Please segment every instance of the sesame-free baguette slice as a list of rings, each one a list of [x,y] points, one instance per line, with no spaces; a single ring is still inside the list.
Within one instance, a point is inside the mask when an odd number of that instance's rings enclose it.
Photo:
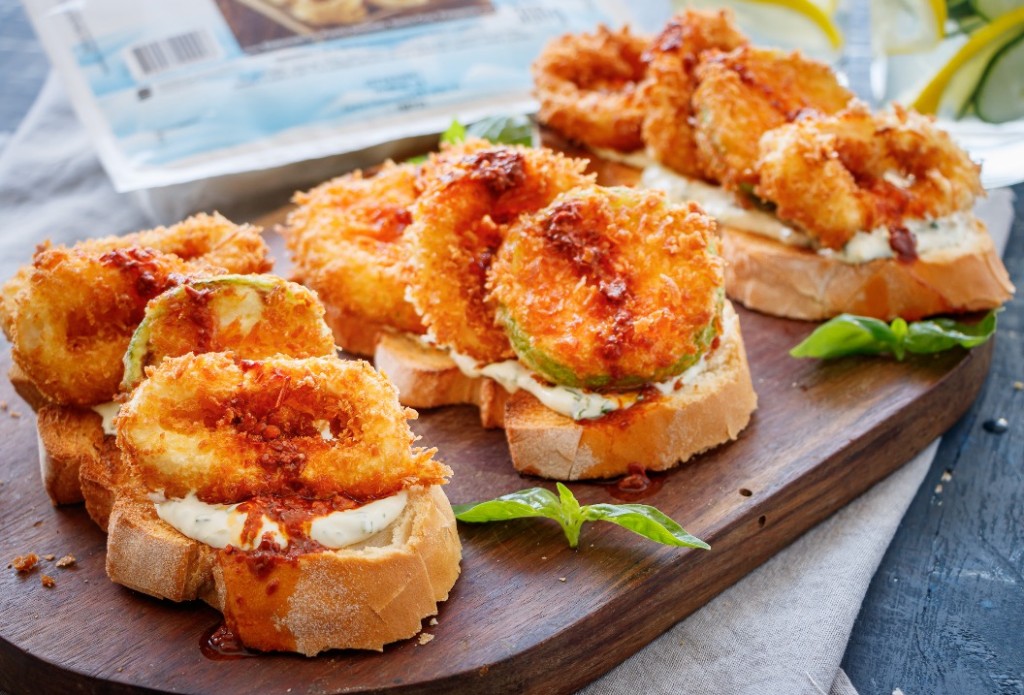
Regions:
[[[481,406],[481,415],[505,428],[513,465],[521,472],[554,479],[569,480],[613,477],[628,473],[631,464],[650,470],[665,470],[717,445],[736,439],[756,409],[757,399],[753,388],[737,315],[728,302],[723,317],[725,328],[719,345],[709,357],[706,371],[675,392],[593,420],[575,420],[547,408],[526,391],[519,391],[503,399],[480,399],[479,394],[491,389],[504,390],[490,379],[466,377],[443,352],[426,347],[414,339],[389,334],[378,343],[375,363],[398,387],[401,401],[409,406],[414,400],[423,407],[469,403]]]
[[[796,319],[822,320],[845,312],[890,320],[898,316],[912,321],[933,314],[970,312],[998,307],[1012,297],[1014,288],[983,224],[977,221],[968,242],[959,247],[930,252],[911,262],[883,259],[857,264],[845,263],[807,249],[786,245],[769,238],[721,225],[722,254],[726,261],[726,286],[729,296],[750,309],[773,315]]]
[[[311,656],[328,649],[343,648],[381,650],[385,644],[413,636],[421,630],[423,617],[437,614],[437,603],[446,599],[459,574],[461,548],[451,507],[440,486],[410,488],[407,506],[399,518],[379,534],[356,546],[299,555],[290,561],[261,563],[257,572],[239,551],[219,550],[186,537],[157,517],[154,506],[138,488],[124,487],[131,492],[118,498],[110,518],[107,554],[107,573],[113,581],[153,596],[179,601],[199,598],[225,614],[227,623],[246,646],[267,651],[296,651]]]
[[[446,352],[428,346],[411,336],[394,332],[380,333],[374,354],[374,364],[398,389],[400,402],[406,406],[420,409],[459,404],[476,405],[480,410],[481,425],[486,428],[502,427],[508,393],[492,379],[468,377],[461,372]]]

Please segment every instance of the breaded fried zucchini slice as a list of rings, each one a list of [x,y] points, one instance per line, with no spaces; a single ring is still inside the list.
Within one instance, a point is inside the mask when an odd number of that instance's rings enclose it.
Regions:
[[[571,159],[548,149],[496,146],[451,159],[448,165],[436,165],[431,182],[413,209],[413,221],[408,230],[412,247],[408,295],[438,343],[487,364],[513,356],[505,331],[496,323],[495,308],[487,299],[487,280],[491,262],[504,237],[504,228],[520,216],[546,207],[558,194],[593,180],[583,173],[586,161]]]
[[[13,298],[4,302],[5,312],[12,314],[7,325],[12,343],[12,357],[45,397],[56,403],[88,406],[112,400],[122,376],[122,357],[150,299],[191,276],[226,273],[258,273],[270,269],[266,247],[257,228],[236,225],[218,215],[197,215],[176,225],[128,235],[81,242],[72,247],[44,247],[36,252],[31,268],[13,278]]]
[[[341,494],[362,502],[389,496],[413,484],[441,484],[451,471],[431,458],[433,451],[411,447],[415,438],[407,422],[416,413],[400,406],[394,386],[364,361],[344,361],[334,356],[298,359],[278,357],[257,361],[240,359],[226,352],[166,358],[135,390],[117,419],[117,444],[138,471],[147,488],[177,499],[192,493],[207,503],[233,503],[261,495],[293,494],[317,500]]]
[[[133,336],[124,357],[124,377],[120,388],[128,392],[143,379],[146,366],[159,364],[164,358],[192,353],[231,351],[242,358],[259,359],[280,354],[298,358],[335,354],[335,347],[331,331],[323,320],[324,308],[309,289],[274,276],[260,275],[224,275],[210,278],[191,280],[158,296],[147,304],[145,316]]]
[[[660,191],[590,187],[560,195],[550,206],[511,225],[493,268],[493,296],[519,360],[554,383],[574,387],[609,390],[634,388],[676,375],[695,363],[711,344],[719,329],[723,297],[723,262],[714,249],[715,223],[696,204],[670,205]]]

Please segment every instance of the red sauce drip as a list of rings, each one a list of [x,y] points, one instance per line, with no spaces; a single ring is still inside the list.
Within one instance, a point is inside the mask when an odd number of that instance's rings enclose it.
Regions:
[[[497,196],[523,185],[526,180],[525,157],[518,151],[507,149],[498,149],[486,151],[470,156],[471,178],[484,184],[491,194]]]
[[[608,486],[610,495],[615,498],[627,502],[634,502],[647,497],[656,493],[661,489],[664,483],[665,475],[656,475],[652,477],[640,464],[629,464],[629,473],[616,481],[611,482]]]
[[[258,656],[260,654],[247,648],[238,640],[236,635],[228,629],[225,623],[221,622],[211,627],[204,632],[200,640],[200,651],[206,658],[217,661],[233,660]]]
[[[900,262],[907,263],[915,261],[918,257],[915,240],[912,234],[905,227],[897,226],[890,227],[890,237],[889,242],[891,248]]]

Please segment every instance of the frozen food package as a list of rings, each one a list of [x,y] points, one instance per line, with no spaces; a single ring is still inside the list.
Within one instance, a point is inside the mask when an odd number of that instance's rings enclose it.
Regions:
[[[530,64],[550,38],[568,32],[590,31],[599,23],[651,31],[672,12],[669,0],[641,3],[612,0],[246,0],[24,0],[27,10],[117,190],[151,189],[277,169],[292,164],[360,150],[443,130],[455,118],[465,122],[491,115],[532,111]]]

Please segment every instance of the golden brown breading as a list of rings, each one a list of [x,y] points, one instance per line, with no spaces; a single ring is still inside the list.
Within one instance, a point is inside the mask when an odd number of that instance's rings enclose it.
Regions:
[[[490,265],[504,235],[504,228],[522,214],[531,213],[544,207],[560,193],[577,186],[592,183],[592,177],[584,175],[585,161],[571,159],[546,149],[495,146],[463,157],[451,165],[416,203],[409,232],[412,244],[409,296],[438,343],[485,363],[508,359],[513,353],[504,330],[496,325],[494,305],[486,299],[486,284]]]
[[[644,108],[642,134],[648,153],[657,161],[687,177],[704,178],[694,136],[692,96],[697,84],[694,72],[703,54],[712,49],[728,51],[749,42],[734,24],[732,11],[702,11],[689,9],[674,16],[644,55],[648,63],[646,75],[640,87],[640,100]]]
[[[258,361],[242,360],[221,352],[170,358],[154,368],[122,408],[117,422],[118,444],[130,465],[135,466],[147,488],[179,499],[192,492],[207,503],[233,503],[261,495],[285,494],[319,499],[343,494],[360,502],[388,496],[410,485],[442,484],[451,471],[431,458],[433,451],[411,448],[415,438],[407,423],[416,413],[399,405],[395,388],[366,362],[327,357],[296,359],[279,357]]]
[[[233,351],[237,356],[248,359],[260,359],[277,355],[285,355],[296,358],[333,355],[336,349],[331,331],[324,321],[324,308],[313,292],[303,286],[269,275],[223,275],[202,279],[191,279],[150,301],[143,321],[133,336],[125,357],[125,372],[122,389],[128,391],[142,378],[145,367],[159,364],[164,358],[193,353]]]
[[[668,205],[661,191],[590,187],[560,195],[549,207],[512,224],[493,268],[493,294],[521,361],[557,384],[588,388],[634,388],[678,374],[696,361],[714,339],[722,309],[723,262],[712,250],[716,224],[696,204]]]
[[[87,406],[109,401],[117,392],[122,373],[121,359],[133,332],[142,318],[147,301],[191,275],[230,272],[264,272],[270,267],[266,246],[256,228],[235,225],[219,215],[198,215],[176,225],[124,236],[85,241],[70,247],[39,247],[28,270],[17,274],[3,291],[14,360],[44,396],[55,403]]]
[[[388,324],[402,331],[422,333],[424,329],[418,315],[405,298],[405,265],[409,252],[405,230],[412,220],[410,208],[420,194],[417,183],[418,169],[413,165],[387,162],[372,176],[366,177],[359,171],[333,179],[306,193],[297,193],[293,200],[299,206],[290,215],[282,232],[295,264],[296,278],[316,291],[325,303],[358,320]]]
[[[840,250],[855,233],[883,227],[899,229],[907,219],[929,219],[968,209],[983,191],[980,181],[980,167],[926,116],[897,107],[892,110],[872,115],[865,105],[858,104],[831,117],[801,120],[766,133],[760,142],[757,195],[776,204],[779,218],[796,223],[826,247]]]
[[[641,129],[643,112],[637,86],[644,76],[643,53],[650,39],[632,34],[627,27],[614,32],[602,25],[594,34],[566,34],[549,42],[532,66],[537,98],[540,103],[539,120],[570,138],[591,146],[628,152],[642,148]]]
[[[692,103],[696,120],[696,140],[702,168],[708,177],[733,190],[756,182],[755,165],[759,156],[758,143],[762,134],[805,115],[834,113],[845,107],[854,95],[839,84],[833,71],[825,64],[805,58],[797,52],[787,53],[777,50],[744,46],[727,53],[708,53],[695,72],[699,83],[693,94]]]

